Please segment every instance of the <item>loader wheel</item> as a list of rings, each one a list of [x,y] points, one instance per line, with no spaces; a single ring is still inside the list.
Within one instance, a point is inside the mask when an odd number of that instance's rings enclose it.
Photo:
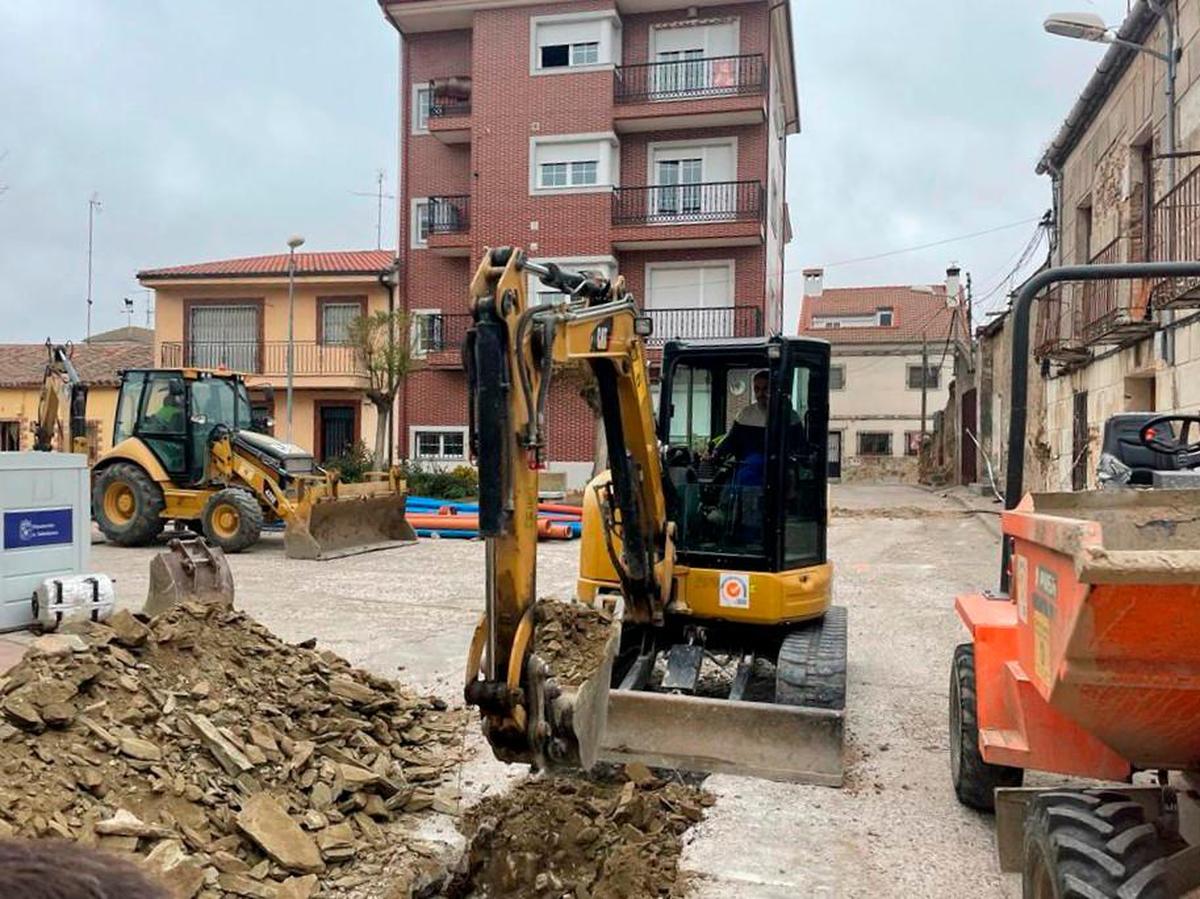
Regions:
[[[777,704],[804,706],[840,710],[845,708],[847,640],[847,613],[845,607],[831,606],[821,620],[800,627],[786,635],[780,648],[776,668],[776,687],[775,700]]]
[[[214,493],[205,504],[202,520],[202,529],[206,539],[228,553],[240,552],[257,542],[260,538],[263,519],[262,509],[256,498],[246,490],[235,488],[227,488]]]
[[[949,713],[951,769],[953,785],[959,801],[972,808],[989,812],[995,809],[994,791],[997,788],[1020,786],[1023,780],[1024,769],[988,763],[982,758],[979,747],[979,731],[977,707],[974,645],[969,643],[957,645],[954,652],[950,681]]]
[[[138,546],[150,543],[163,531],[166,521],[160,516],[165,506],[165,500],[161,488],[139,467],[129,463],[115,463],[100,472],[95,478],[92,494],[93,515],[100,529],[108,541],[120,546]]]
[[[1168,893],[1166,861],[1167,849],[1153,824],[1147,822],[1143,808],[1123,793],[1101,790],[1072,791],[1064,790],[1041,794],[1031,801],[1025,818],[1023,892],[1024,899],[1066,899],[1070,897],[1108,897],[1124,899],[1166,899]]]

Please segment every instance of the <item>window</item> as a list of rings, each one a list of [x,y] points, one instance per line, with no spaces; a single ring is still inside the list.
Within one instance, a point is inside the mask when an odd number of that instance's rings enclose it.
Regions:
[[[830,390],[841,390],[845,388],[845,367],[841,365],[835,365],[830,367],[829,382]]]
[[[412,97],[411,128],[413,134],[423,134],[428,133],[428,125],[432,96],[431,88],[427,85],[414,85]]]
[[[414,356],[423,357],[430,351],[438,351],[443,348],[442,344],[443,318],[439,310],[412,310],[410,314],[411,328],[411,348]]]
[[[594,11],[561,15],[537,16],[530,18],[531,36],[531,74],[566,73],[580,69],[591,69],[611,64],[620,57],[620,23],[616,13],[609,11]]]
[[[940,368],[931,366],[925,369],[925,381],[922,385],[922,365],[907,365],[907,386],[911,389],[920,389],[924,386],[929,389],[938,389],[940,382]]]
[[[224,368],[236,371],[255,373],[260,370],[260,306],[256,303],[211,303],[205,302],[191,306],[188,315],[186,365],[204,368]]]
[[[911,457],[920,455],[921,448],[923,440],[921,431],[905,431],[905,455]]]
[[[615,134],[609,133],[583,135],[560,135],[530,138],[530,193],[561,191],[606,191],[615,184],[619,167],[619,147]]]
[[[414,429],[413,447],[416,459],[442,461],[458,461],[465,460],[465,429]]]
[[[858,432],[858,456],[892,456],[892,434],[888,432]]]
[[[412,212],[410,228],[410,243],[413,248],[423,248],[427,246],[430,229],[430,204],[428,199],[422,198],[412,200]]]
[[[356,299],[346,301],[320,301],[321,325],[321,343],[327,345],[339,344],[344,345],[350,343],[352,322],[364,314],[364,304]]]
[[[893,322],[893,309],[886,307],[876,309],[876,325],[886,327],[892,326]]]
[[[20,450],[20,425],[19,421],[10,420],[0,421],[0,452],[14,452]]]

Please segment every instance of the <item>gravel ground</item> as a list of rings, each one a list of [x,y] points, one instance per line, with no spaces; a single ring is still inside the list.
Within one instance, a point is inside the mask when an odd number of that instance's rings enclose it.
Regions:
[[[997,540],[972,516],[934,516],[927,519],[835,518],[830,535],[831,556],[836,566],[836,601],[850,609],[847,787],[841,790],[771,783],[747,778],[714,775],[705,783],[720,799],[685,848],[683,867],[697,874],[697,895],[703,899],[771,899],[775,897],[1018,896],[1019,886],[996,871],[990,820],[963,809],[954,799],[949,782],[946,720],[948,665],[953,646],[965,638],[952,606],[955,593],[992,584],[996,576]],[[285,559],[281,536],[269,535],[252,552],[230,557],[239,605],[285,639],[297,641],[311,637],[358,665],[459,702],[466,645],[482,607],[483,549],[477,542],[425,540],[413,547],[325,562],[301,562]],[[961,509],[954,501],[916,488],[840,484],[832,489],[835,506],[866,509],[900,506],[934,510]],[[123,549],[100,544],[93,547],[92,567],[115,576],[122,603],[137,609],[144,598],[151,550]],[[539,555],[539,593],[569,597],[574,583],[578,543],[541,543]],[[522,772],[490,760],[474,727],[463,738],[482,751],[462,772],[461,789],[467,802],[497,789]]]

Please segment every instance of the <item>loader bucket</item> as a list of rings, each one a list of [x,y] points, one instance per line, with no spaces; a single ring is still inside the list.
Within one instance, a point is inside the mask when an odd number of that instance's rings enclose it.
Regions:
[[[234,586],[231,572],[223,553],[219,548],[208,545],[204,538],[169,540],[167,549],[159,553],[151,560],[148,593],[143,613],[149,616],[160,615],[184,601],[209,602],[232,607],[234,600]]]
[[[380,490],[375,484],[340,485],[336,495],[308,495],[297,504],[297,514],[285,527],[285,550],[288,557],[297,559],[326,560],[362,553],[404,546],[416,542],[417,535],[406,519],[406,493]]]

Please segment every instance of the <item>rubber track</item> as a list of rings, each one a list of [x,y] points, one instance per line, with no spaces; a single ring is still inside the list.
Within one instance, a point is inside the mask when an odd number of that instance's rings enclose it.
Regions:
[[[840,710],[844,709],[846,692],[847,612],[845,607],[832,605],[821,620],[803,626],[787,634],[780,647],[776,669],[776,703]]]
[[[1143,808],[1120,791],[1098,790],[1065,790],[1043,793],[1032,800],[1025,824],[1025,894],[1030,896],[1033,868],[1031,860],[1044,857],[1056,888],[1055,895],[1068,899],[1167,899],[1169,894],[1166,861],[1167,848],[1152,823],[1147,823]]]

